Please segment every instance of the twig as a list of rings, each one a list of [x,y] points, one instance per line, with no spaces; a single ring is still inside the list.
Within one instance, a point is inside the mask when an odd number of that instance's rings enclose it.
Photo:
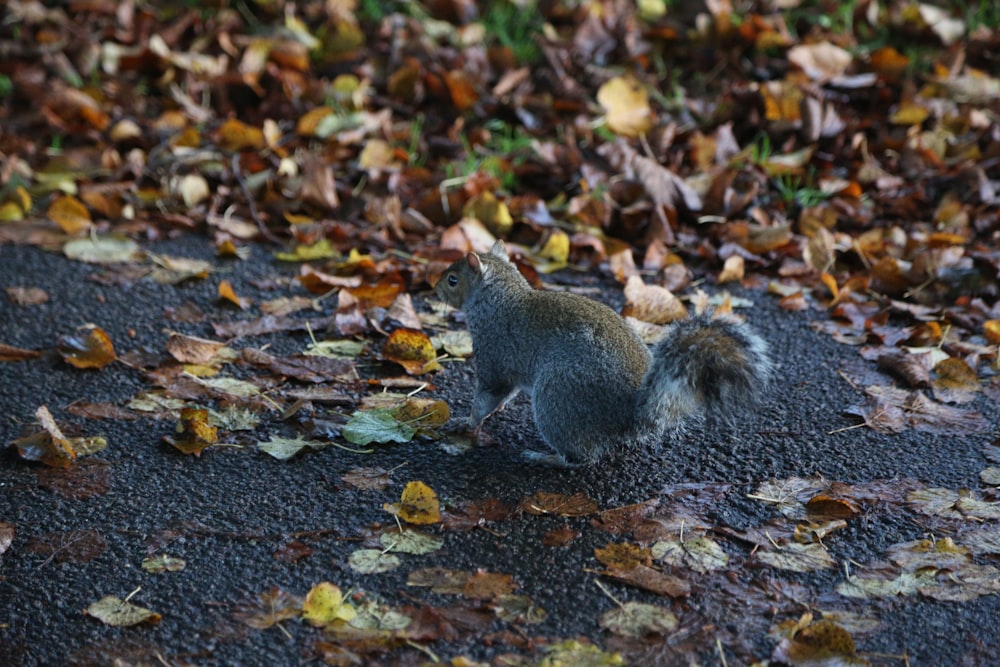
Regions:
[[[283,241],[276,236],[269,230],[257,211],[254,199],[247,183],[242,173],[240,162],[240,155],[238,152],[233,154],[232,163],[232,169],[233,175],[245,197],[251,217],[257,225],[262,235],[271,242],[279,245],[283,245]]]

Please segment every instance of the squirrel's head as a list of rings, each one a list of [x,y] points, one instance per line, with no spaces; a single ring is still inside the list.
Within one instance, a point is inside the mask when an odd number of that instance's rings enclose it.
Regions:
[[[488,254],[479,254],[471,252],[448,267],[434,288],[436,295],[447,304],[460,309],[465,302],[483,282],[489,280],[494,271],[503,276],[504,271],[498,264],[498,260],[513,267],[507,255],[506,246],[502,240],[496,240]],[[514,275],[520,277],[515,268]]]

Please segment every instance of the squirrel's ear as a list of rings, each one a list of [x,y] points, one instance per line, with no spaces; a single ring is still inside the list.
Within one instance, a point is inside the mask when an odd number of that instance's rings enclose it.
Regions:
[[[506,247],[502,239],[496,240],[491,249],[490,254],[503,259],[507,261],[508,257]]]
[[[466,257],[466,261],[471,270],[480,275],[483,271],[482,263],[478,255],[473,252],[469,252]]]

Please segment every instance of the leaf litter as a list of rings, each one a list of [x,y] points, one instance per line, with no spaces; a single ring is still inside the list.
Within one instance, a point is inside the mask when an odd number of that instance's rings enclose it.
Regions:
[[[321,438],[307,428],[254,442],[277,460],[344,441],[360,445],[440,438],[450,407],[434,398],[363,404],[366,388],[432,385],[440,348],[456,359],[470,356],[470,343],[415,307],[409,293],[426,287],[461,253],[506,237],[531,275],[568,267],[601,268],[624,285],[626,313],[646,323],[669,322],[685,307],[678,296],[706,277],[751,285],[765,277],[784,308],[828,313],[817,329],[850,345],[891,377],[857,383],[863,402],[844,410],[872,430],[984,438],[992,424],[969,404],[998,390],[997,225],[997,81],[985,56],[997,45],[997,28],[928,4],[887,3],[835,31],[820,21],[800,35],[805,5],[747,6],[738,20],[729,2],[709,3],[697,18],[660,3],[598,2],[573,12],[559,3],[523,12],[534,35],[521,47],[483,27],[493,16],[481,8],[406,6],[253,6],[249,12],[143,9],[141,19],[161,28],[139,43],[137,14],[13,1],[8,8],[0,96],[8,126],[0,184],[0,243],[32,243],[94,266],[103,285],[151,281],[177,289],[212,281],[231,318],[207,322],[219,342],[174,331],[144,371],[145,389],[118,405],[90,400],[66,411],[84,419],[166,419],[178,428],[164,440],[184,453],[208,456],[272,416],[321,415],[337,425]],[[891,545],[880,562],[851,563],[835,588],[843,600],[914,596],[959,601],[996,593],[996,570],[982,559],[996,554],[996,489],[950,490],[901,479],[847,485],[821,479],[793,478],[762,483],[747,499],[775,514],[771,523],[735,528],[708,511],[729,488],[604,510],[582,492],[534,493],[512,510],[497,499],[440,498],[429,485],[413,481],[387,510],[402,522],[446,530],[505,530],[515,521],[556,521],[545,534],[553,545],[588,539],[594,527],[616,541],[596,549],[589,565],[607,579],[697,606],[722,576],[750,574],[754,586],[794,591],[781,573],[830,570],[851,560],[844,530],[879,512],[947,530],[946,536]],[[236,608],[236,617],[258,630],[300,617],[341,632],[314,650],[320,660],[379,659],[406,643],[483,634],[483,610],[521,633],[545,616],[527,595],[514,594],[516,575],[426,569],[413,580],[439,593],[467,597],[470,606],[405,608],[324,581],[302,598],[275,588]],[[27,461],[42,462],[37,484],[75,503],[110,492],[112,465],[86,465],[77,458],[108,446],[102,437],[79,438],[41,405],[33,433],[7,441]],[[801,616],[799,606],[769,602],[783,621],[771,659],[792,664],[860,664],[847,623]],[[689,610],[629,600],[593,618],[621,641],[655,636],[675,640]],[[128,361],[98,324],[60,332],[54,350],[74,370],[115,374]],[[439,534],[382,531],[378,549],[362,549],[367,577],[439,549]],[[255,285],[222,278],[226,262],[246,262],[252,243],[299,271],[272,281],[279,298],[261,301]],[[544,664],[626,664],[619,653],[555,637],[532,653]],[[81,564],[101,550],[97,532],[33,538],[28,551]],[[214,260],[149,253],[141,243],[161,235],[204,233],[217,254]],[[87,612],[113,625],[159,620],[157,613],[108,596]],[[300,355],[247,346],[243,338],[327,331]],[[392,473],[374,465],[339,473],[342,483],[377,494],[395,483]],[[408,32],[356,72],[328,80],[318,72],[374,58],[376,44],[402,24]],[[217,90],[229,79],[272,104],[240,105]],[[33,363],[43,353],[2,344],[0,362]],[[661,76],[678,62],[723,84],[716,90],[680,71],[668,84]],[[72,50],[80,23],[93,31],[90,57]],[[748,663],[765,656],[720,630]],[[56,68],[37,63],[36,45],[58,55]],[[405,630],[431,617],[452,630]],[[12,301],[42,304],[41,295],[7,291]],[[998,486],[993,465],[981,473],[985,487]]]

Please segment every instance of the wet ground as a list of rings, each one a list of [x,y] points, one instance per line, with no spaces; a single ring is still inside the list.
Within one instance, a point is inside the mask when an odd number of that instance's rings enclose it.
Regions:
[[[301,595],[324,579],[380,598],[390,604],[447,604],[453,600],[405,585],[410,570],[428,567],[513,574],[521,592],[549,613],[543,623],[511,629],[502,623],[431,644],[441,659],[464,654],[484,661],[511,649],[498,641],[502,637],[586,638],[613,649],[616,641],[595,620],[615,604],[596,584],[594,549],[620,539],[592,529],[587,518],[519,517],[470,531],[427,529],[444,537],[444,548],[383,574],[359,575],[347,565],[349,555],[380,526],[393,523],[382,504],[397,501],[404,482],[422,479],[448,503],[495,498],[513,505],[534,492],[585,493],[603,509],[678,495],[681,483],[732,483],[707,516],[733,531],[756,526],[776,513],[744,496],[767,479],[817,475],[845,483],[904,477],[950,489],[981,488],[979,474],[988,464],[981,450],[997,436],[998,410],[983,397],[974,405],[994,423],[993,431],[974,435],[876,434],[842,412],[863,397],[845,378],[871,371],[855,350],[809,328],[820,313],[784,313],[762,292],[747,292],[749,321],[769,340],[778,369],[777,383],[760,409],[735,428],[698,428],[655,450],[635,451],[590,469],[558,470],[521,463],[517,450],[539,445],[523,400],[493,418],[485,430],[494,443],[452,455],[430,440],[380,448],[368,455],[330,447],[282,462],[249,448],[210,448],[198,458],[183,455],[160,441],[175,425],[164,421],[83,420],[64,411],[73,400],[124,402],[146,386],[139,372],[117,364],[100,372],[73,370],[52,351],[57,337],[91,321],[107,330],[119,351],[144,348],[162,353],[169,328],[212,338],[211,322],[242,317],[215,297],[216,279],[165,287],[146,280],[110,287],[87,279],[100,269],[30,247],[1,246],[1,286],[39,286],[51,295],[47,304],[22,308],[0,299],[0,343],[45,350],[38,360],[0,364],[0,435],[5,443],[18,436],[42,403],[61,421],[107,438],[111,446],[94,457],[110,471],[108,492],[80,500],[46,488],[42,466],[20,460],[11,449],[0,453],[0,521],[14,525],[14,542],[0,558],[0,665],[110,664],[110,655],[125,659],[122,664],[285,665],[313,659],[317,631],[295,620],[261,632],[234,621],[233,606],[276,587]],[[966,602],[942,602],[911,596],[860,604],[839,599],[832,589],[844,576],[841,568],[809,574],[779,573],[751,566],[731,572],[733,585],[771,586],[772,605],[726,595],[695,577],[689,600],[676,601],[608,582],[617,598],[672,606],[689,638],[743,637],[727,664],[741,664],[751,649],[759,660],[768,657],[776,642],[765,635],[773,623],[813,609],[847,608],[882,621],[879,631],[855,636],[858,649],[878,665],[985,665],[1000,652],[1000,596],[990,595]],[[827,541],[837,562],[865,563],[884,558],[888,545],[929,536],[934,530],[914,517],[875,506]],[[163,615],[157,625],[113,629],[80,612],[103,595],[126,596],[138,588],[134,601]],[[97,530],[107,546],[85,563],[30,550],[32,538],[72,530]],[[433,396],[446,399],[457,416],[466,414],[473,378],[469,364],[453,363],[436,376]],[[253,279],[292,273],[256,250],[254,260],[226,265],[238,293],[259,298],[277,296],[255,291]],[[390,487],[362,492],[343,483],[340,475],[358,466],[396,469]],[[683,654],[683,637],[668,637],[630,655],[635,664],[669,664]],[[139,564],[151,551],[181,557],[188,563],[180,573],[149,574]],[[306,334],[286,333],[239,343],[284,352],[302,348]],[[196,302],[207,316],[200,324],[165,322],[164,307]],[[417,664],[429,656],[405,647],[371,659],[371,664]],[[203,242],[155,244],[154,251],[209,258],[210,249]],[[566,525],[581,534],[566,547],[543,546],[543,535]],[[305,543],[312,554],[291,563],[274,556],[294,539]],[[288,431],[289,426],[271,418],[259,428],[269,436]],[[707,642],[706,663],[719,664]]]

